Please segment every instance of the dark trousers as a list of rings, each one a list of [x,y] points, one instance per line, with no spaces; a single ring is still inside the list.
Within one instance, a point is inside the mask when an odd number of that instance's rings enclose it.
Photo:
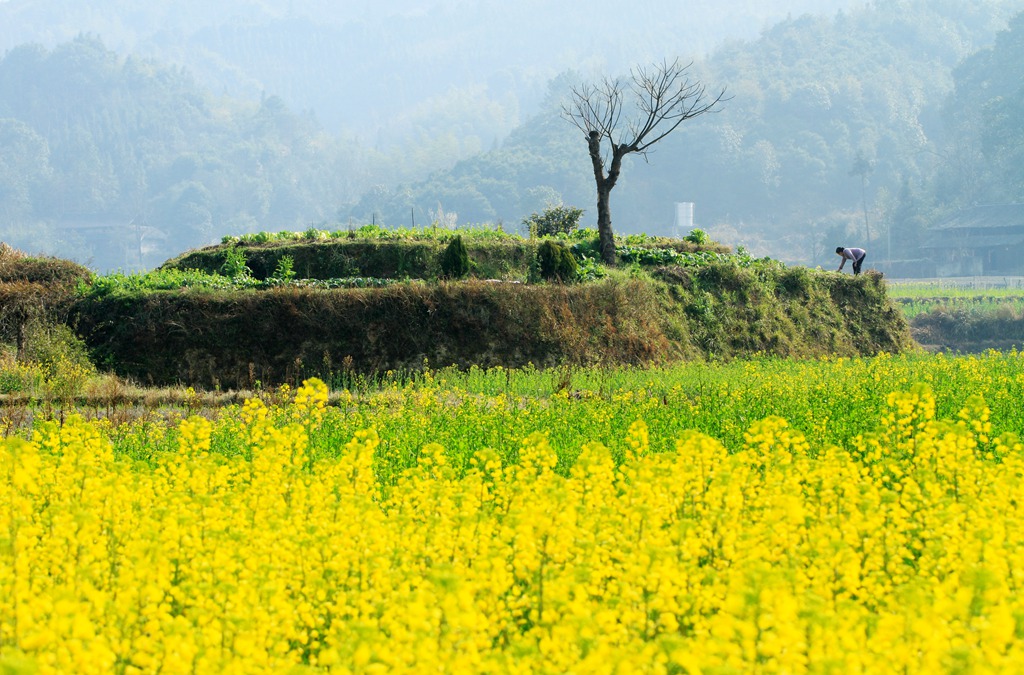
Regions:
[[[853,262],[852,270],[855,275],[860,273],[863,262],[866,257],[866,253],[858,259]]]

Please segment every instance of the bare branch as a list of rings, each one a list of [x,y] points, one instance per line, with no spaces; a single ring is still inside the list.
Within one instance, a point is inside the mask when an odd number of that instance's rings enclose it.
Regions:
[[[630,144],[632,151],[646,155],[649,148],[670,134],[684,121],[714,110],[718,104],[726,100],[724,89],[713,98],[707,96],[705,86],[698,82],[691,82],[686,74],[692,63],[681,65],[678,59],[670,63],[666,61],[652,68],[637,68],[632,73],[632,90],[637,102],[640,119],[634,121],[630,127],[632,138]]]
[[[623,109],[623,84],[617,80],[605,79],[599,86],[589,85],[581,85],[571,89],[571,101],[562,107],[562,116],[588,135],[593,131],[598,131],[602,138],[611,138],[614,131],[619,126]]]

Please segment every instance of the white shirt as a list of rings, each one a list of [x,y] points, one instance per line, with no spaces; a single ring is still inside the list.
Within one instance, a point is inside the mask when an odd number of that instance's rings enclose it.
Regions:
[[[838,271],[842,270],[847,260],[856,261],[858,260],[866,254],[866,250],[859,248],[844,248],[841,254],[839,254],[842,258]]]

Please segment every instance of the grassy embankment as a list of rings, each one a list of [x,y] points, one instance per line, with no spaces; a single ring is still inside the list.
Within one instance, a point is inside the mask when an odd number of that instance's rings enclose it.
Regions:
[[[556,239],[521,237],[491,230],[443,230],[391,231],[370,227],[351,232],[309,232],[250,236],[181,255],[153,273],[96,277],[76,265],[51,301],[39,302],[22,268],[69,264],[10,255],[3,289],[23,289],[3,306],[4,341],[21,343],[17,361],[27,356],[24,335],[51,347],[34,356],[37,363],[71,362],[149,386],[184,386],[221,391],[257,388],[319,376],[335,388],[391,371],[409,375],[429,367],[648,365],[690,360],[725,360],[762,353],[793,357],[856,356],[899,351],[912,346],[906,327],[878,275],[850,276],[804,269],[733,252],[712,242],[631,236],[619,239],[619,267],[607,268],[595,262],[596,236],[586,230]],[[576,266],[570,278],[547,278],[540,249],[553,241],[571,251]],[[457,236],[466,243],[468,270],[465,279],[448,276],[438,261]],[[71,378],[64,390],[82,389],[81,378]],[[18,391],[14,381],[4,391]]]
[[[207,388],[239,388],[316,376],[335,384],[357,375],[455,365],[493,367],[665,363],[693,359],[728,359],[765,352],[784,356],[859,355],[899,351],[912,345],[905,325],[877,275],[850,276],[787,267],[775,261],[729,252],[716,244],[638,237],[620,239],[620,266],[610,270],[594,263],[595,233],[582,231],[560,241],[574,252],[580,266],[573,284],[544,280],[537,270],[539,240],[490,231],[438,231],[390,232],[369,228],[333,237],[304,233],[255,241],[235,241],[189,253],[167,263],[162,272],[223,280],[226,269],[235,269],[231,287],[206,283],[162,289],[137,278],[101,281],[80,295],[76,308],[79,330],[100,362],[135,380],[159,385],[183,381]],[[437,264],[441,251],[457,235],[466,241],[472,271],[468,279],[444,280]]]

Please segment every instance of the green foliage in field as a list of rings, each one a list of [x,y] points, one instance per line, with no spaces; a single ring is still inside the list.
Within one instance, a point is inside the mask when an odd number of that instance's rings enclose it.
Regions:
[[[977,353],[989,349],[1007,349],[1024,345],[1024,287],[983,287],[961,286],[931,282],[890,284],[890,294],[909,322],[916,340],[934,349]]]
[[[1024,287],[981,287],[923,282],[889,283],[889,294],[903,309],[905,316],[909,319],[932,310],[945,311],[964,309],[983,313],[1009,307],[1019,310],[1024,306]]]
[[[692,363],[661,367],[602,367],[553,369],[453,368],[415,373],[384,372],[375,377],[354,376],[339,380],[322,427],[313,437],[312,457],[335,456],[357,430],[374,427],[387,442],[378,456],[377,473],[386,482],[414,464],[424,445],[436,442],[445,448],[451,465],[465,470],[474,454],[488,447],[506,462],[513,460],[523,439],[535,432],[543,433],[559,455],[558,470],[567,471],[585,442],[605,442],[619,461],[625,455],[628,429],[637,418],[647,422],[652,452],[670,452],[677,437],[693,429],[721,440],[731,451],[742,447],[750,424],[773,415],[782,416],[805,435],[812,447],[845,446],[874,429],[887,407],[887,394],[925,383],[935,395],[937,418],[955,419],[970,395],[980,395],[991,410],[991,422],[995,428],[1016,428],[1024,413],[1024,354],[992,352],[977,356],[949,357],[919,353],[861,358],[785,359],[763,356],[726,363]],[[213,438],[214,450],[231,455],[242,451],[237,437],[226,430]],[[141,453],[140,442],[124,431],[117,445],[127,454]],[[220,413],[226,418],[238,415],[231,406]],[[168,448],[176,447],[173,433],[165,440]]]
[[[919,316],[929,314],[950,314],[959,313],[965,316],[981,319],[988,317],[1020,315],[1024,312],[1024,296],[998,295],[957,296],[908,298],[894,298],[909,321]]]
[[[292,256],[297,279],[337,279],[350,277],[435,279],[445,277],[442,262],[445,249],[457,237],[465,243],[474,274],[479,278],[526,281],[531,279],[530,270],[542,240],[526,238],[497,228],[477,227],[455,230],[434,227],[389,229],[374,224],[355,229],[331,231],[313,229],[300,232],[260,233],[224,238],[221,245],[188,252],[164,263],[163,268],[192,269],[234,276],[242,260],[256,280],[271,278],[282,256]],[[626,263],[650,267],[667,264],[692,266],[729,259],[730,249],[700,236],[690,239],[677,239],[634,234],[617,237],[617,245]],[[603,276],[588,259],[599,259],[597,231],[590,229],[572,229],[551,234],[551,239],[569,245],[578,264],[583,263],[586,269],[579,279],[590,280]],[[741,260],[749,257],[741,250],[738,255]]]
[[[339,239],[364,239],[398,241],[438,241],[447,242],[459,235],[474,240],[523,240],[520,235],[506,232],[499,228],[482,226],[478,226],[453,230],[447,228],[429,227],[418,228],[400,227],[389,228],[378,225],[368,224],[352,229],[327,230],[312,228],[302,231],[259,232],[234,236],[230,235],[222,237],[221,242],[225,245],[258,245],[288,243],[299,241],[322,242]]]
[[[240,277],[247,277],[251,273],[247,265],[245,252],[237,247],[232,247],[225,250],[224,254],[225,258],[224,262],[221,268],[221,273],[226,276],[233,279]]]
[[[684,238],[684,240],[697,244],[707,244],[711,242],[711,238],[706,232],[699,228],[695,228],[688,234]]]
[[[1024,353],[1014,351],[955,357],[915,353],[858,358],[790,359],[762,356],[727,362],[700,362],[650,367],[481,368],[381,372],[374,375],[339,374],[322,428],[311,438],[313,457],[334,456],[357,430],[373,427],[387,440],[378,461],[378,473],[385,479],[414,464],[425,443],[441,443],[454,466],[465,468],[474,453],[488,447],[507,461],[515,457],[520,441],[533,432],[543,432],[559,454],[559,468],[570,466],[583,443],[593,440],[610,441],[614,457],[624,456],[628,428],[638,417],[647,423],[653,452],[671,451],[674,440],[686,430],[698,430],[722,441],[730,450],[743,446],[745,433],[753,422],[777,414],[805,434],[812,447],[842,446],[871,431],[886,408],[886,394],[922,382],[935,394],[937,418],[954,419],[970,395],[980,395],[991,410],[991,423],[997,428],[1016,428],[1024,413]],[[137,423],[115,429],[112,436],[117,451],[141,460],[177,446],[177,434],[146,416]],[[0,357],[0,393],[18,392],[26,381],[41,387],[47,373]],[[224,428],[213,437],[213,451],[231,455],[242,451],[235,436]],[[231,418],[238,412],[230,405],[224,408],[205,408],[205,416]],[[288,388],[265,390],[261,395],[269,402],[288,397]],[[183,398],[180,415],[198,413],[197,404]]]
[[[713,251],[703,251],[683,252],[670,248],[664,248],[627,244],[616,248],[620,260],[625,263],[637,263],[644,266],[658,266],[675,265],[683,267],[698,267],[705,266],[715,263],[730,262],[743,267],[749,267],[753,265],[763,265],[781,268],[783,264],[766,257],[758,259],[753,258],[742,248],[735,255]]]
[[[78,296],[95,299],[116,296],[128,297],[151,292],[172,291],[196,291],[265,290],[285,285],[297,288],[379,288],[402,282],[398,280],[367,277],[353,277],[326,279],[295,279],[293,270],[289,271],[286,264],[281,266],[281,276],[273,276],[261,281],[245,274],[232,277],[190,269],[169,268],[139,273],[116,273],[96,278],[91,284],[79,286]]]
[[[269,281],[275,285],[287,285],[296,279],[296,273],[294,269],[294,259],[289,255],[285,255],[278,259],[274,272]]]

